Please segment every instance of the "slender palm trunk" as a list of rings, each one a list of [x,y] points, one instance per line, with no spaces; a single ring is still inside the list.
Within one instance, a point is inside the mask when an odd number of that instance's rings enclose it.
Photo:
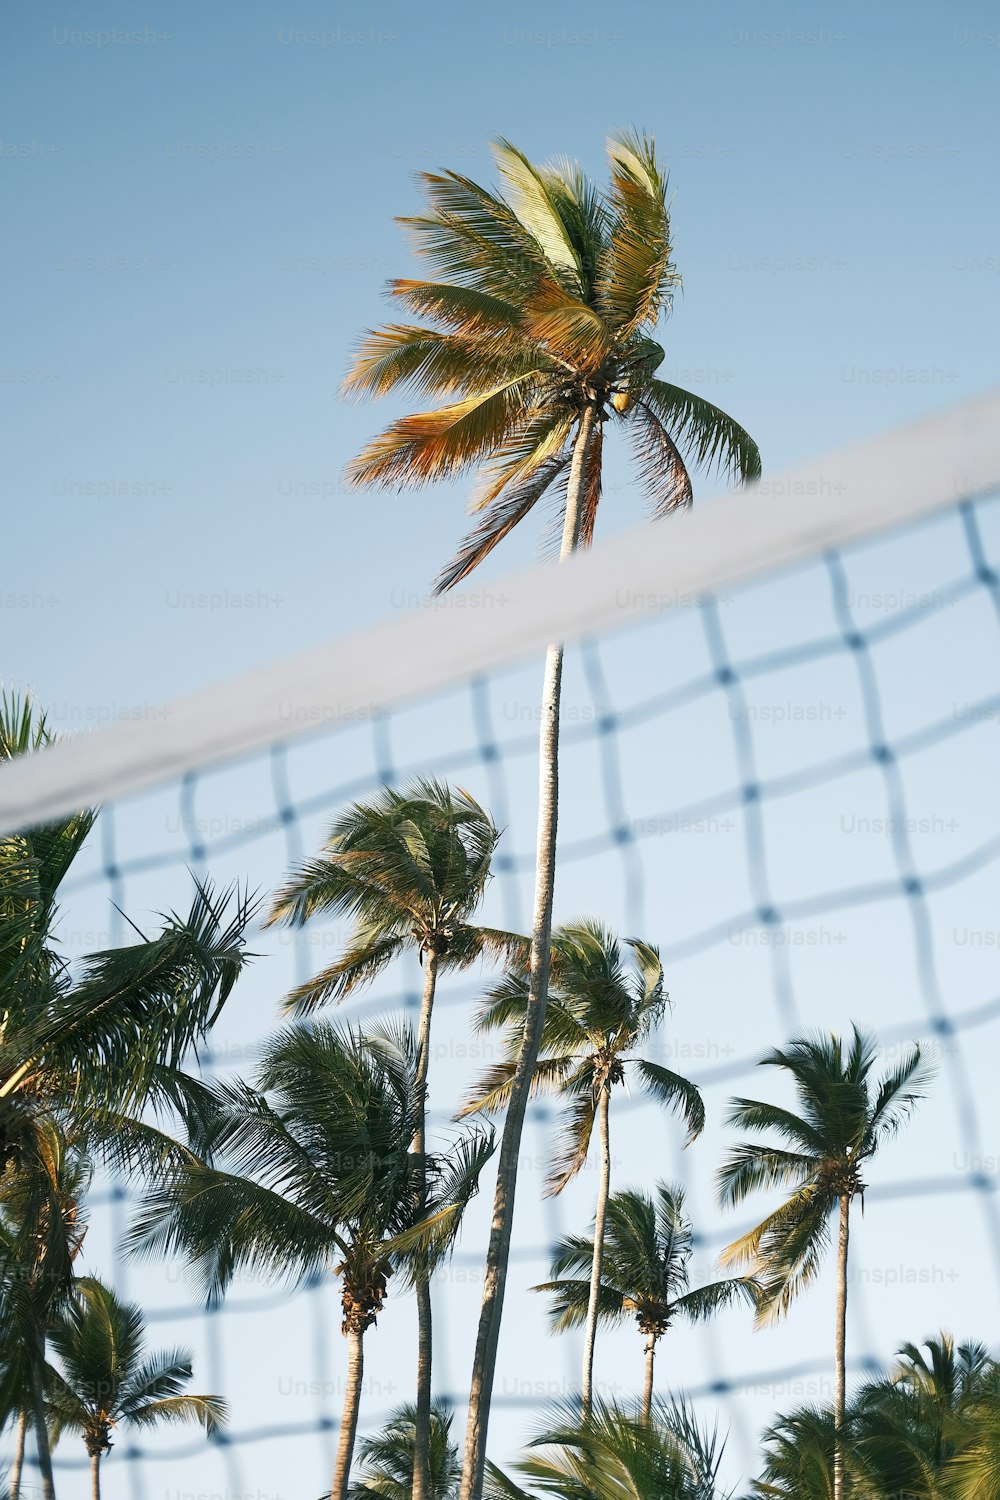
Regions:
[[[600,1281],[602,1269],[606,1214],[610,1188],[611,1164],[609,1130],[609,1112],[610,1090],[608,1083],[603,1083],[599,1094],[598,1110],[600,1163],[593,1252],[584,1351],[581,1394],[582,1417],[586,1418],[590,1414],[593,1398],[593,1373],[600,1295]]]
[[[91,1500],[100,1500],[100,1453],[94,1453],[91,1457]]]
[[[525,1114],[539,1048],[547,1001],[558,808],[558,749],[563,647],[553,643],[547,648],[543,688],[539,759],[539,802],[534,903],[529,975],[529,993],[525,1025],[502,1136],[484,1286],[471,1381],[460,1500],[481,1500],[491,1399],[504,1296],[514,1207],[518,1158]],[[587,452],[596,416],[593,405],[587,405],[581,415],[571,461],[560,560],[575,552],[579,539]]]
[[[838,1248],[837,1302],[836,1308],[835,1395],[834,1418],[835,1433],[834,1452],[834,1500],[843,1500],[843,1449],[842,1432],[845,1408],[846,1370],[846,1314],[847,1306],[850,1197],[845,1195],[840,1198],[840,1214]]]
[[[647,1423],[650,1421],[653,1394],[655,1351],[657,1339],[655,1333],[650,1335],[644,1348],[645,1366],[645,1374],[642,1407],[642,1420]]]
[[[428,1500],[430,1489],[429,1443],[432,1389],[432,1307],[429,1275],[421,1269],[415,1284],[418,1324],[416,1405],[414,1433],[412,1500]],[[419,1158],[419,1188],[421,1209],[426,1201],[426,1086],[429,1064],[431,1022],[440,955],[430,949],[425,956],[424,986],[419,1023],[415,1085],[417,1100],[417,1132],[412,1148]]]
[[[23,1407],[19,1413],[16,1433],[15,1448],[10,1478],[9,1491],[9,1500],[19,1500],[21,1479],[23,1467],[26,1438],[29,1417],[27,1410]]]
[[[348,1347],[348,1368],[339,1439],[331,1492],[331,1500],[346,1500],[358,1424],[364,1362],[363,1333],[355,1328],[347,1333]]]
[[[32,1375],[33,1421],[38,1463],[42,1481],[42,1491],[44,1500],[55,1500],[55,1490],[47,1425],[43,1385],[40,1364],[33,1361]],[[44,1361],[44,1338],[40,1343],[40,1359]]]

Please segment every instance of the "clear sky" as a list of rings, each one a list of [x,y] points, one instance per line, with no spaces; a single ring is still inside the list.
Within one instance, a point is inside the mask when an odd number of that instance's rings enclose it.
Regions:
[[[490,180],[489,138],[502,132],[538,158],[568,153],[599,174],[607,129],[632,122],[653,132],[671,171],[676,255],[685,288],[664,336],[669,374],[723,404],[755,433],[769,470],[984,388],[996,371],[990,316],[997,306],[1000,211],[993,191],[998,59],[995,12],[989,4],[592,4],[310,4],[28,5],[14,2],[3,15],[4,345],[6,539],[0,583],[41,606],[3,612],[4,673],[36,688],[68,726],[216,679],[382,614],[402,597],[425,588],[464,525],[462,484],[409,496],[347,495],[339,487],[343,462],[393,410],[345,406],[337,392],[354,338],[385,315],[384,282],[413,268],[394,216],[416,210],[415,173],[446,165]],[[533,556],[534,537],[508,543],[490,573]],[[603,513],[607,530],[635,517],[624,492]]]
[[[346,406],[337,393],[354,338],[385,316],[384,281],[414,267],[393,216],[416,211],[418,171],[448,166],[491,181],[489,138],[503,133],[537,159],[569,153],[599,176],[607,130],[632,123],[653,133],[670,170],[676,255],[685,288],[663,333],[667,375],[722,404],[760,440],[766,473],[979,392],[995,382],[1000,239],[995,173],[1000,26],[990,4],[576,3],[329,5],[174,1],[168,4],[9,5],[2,19],[5,334],[0,401],[5,413],[5,545],[0,556],[0,671],[6,683],[35,689],[61,730],[87,729],[418,602],[465,525],[463,484],[412,495],[347,495],[339,478],[346,459],[397,408]],[[722,694],[620,741],[628,818],[665,822],[644,830],[642,887],[620,848],[585,854],[613,814],[592,792],[601,768],[593,680],[571,666],[566,698],[581,735],[568,760],[559,918],[594,909],[664,945],[677,1014],[669,1045],[711,1089],[712,1132],[695,1157],[640,1110],[622,1119],[622,1160],[644,1162],[650,1139],[670,1141],[648,1170],[689,1180],[710,1256],[726,1236],[708,1190],[729,1066],[779,1039],[791,992],[802,1024],[844,1024],[855,1014],[890,1033],[930,1007],[905,901],[790,923],[788,959],[738,926],[717,944],[686,950],[690,936],[760,904],[745,854],[745,812],[719,803],[714,824],[666,827],[666,816],[739,785],[733,719],[751,722],[762,776],[802,767],[871,740],[854,662],[847,656],[771,678],[741,707]],[[988,1218],[975,1196],[953,1195],[926,1214],[913,1198],[890,1204],[860,1230],[854,1365],[931,1331],[935,1320],[993,1339],[999,1314]],[[156,1324],[157,1338],[189,1340],[233,1396],[239,1429],[305,1421],[338,1408],[343,1361],[332,1294],[291,1303],[243,1286],[237,1299],[275,1310],[225,1318],[220,1365],[199,1319]],[[534,668],[497,684],[492,703],[504,774],[477,759],[472,708],[462,697],[404,719],[394,737],[395,763],[463,776],[506,823],[515,867],[495,884],[490,917],[524,921],[532,844]],[[894,874],[882,772],[871,769],[768,810],[770,876],[778,905]],[[928,625],[885,639],[876,661],[891,741],[997,691],[994,627],[985,595],[937,609]],[[763,1377],[742,1412],[727,1401],[733,1482],[752,1462],[753,1431],[775,1406],[830,1393],[811,1362],[829,1346],[831,1287],[824,1280],[792,1324],[754,1339],[738,1317],[705,1336],[681,1335],[663,1370],[671,1385],[803,1365],[816,1390]],[[549,1339],[527,1286],[541,1278],[557,1211],[536,1196],[547,1138],[529,1143],[515,1297],[502,1362],[496,1457],[509,1456],[542,1400],[575,1378],[576,1347]],[[995,834],[995,718],[906,766],[920,868],[949,869]],[[995,873],[988,864],[940,892],[935,916],[942,1004],[958,1012],[996,997]],[[237,841],[209,862],[214,873],[274,886],[295,850],[285,835],[254,827],[275,801],[266,764],[202,783],[197,833]],[[852,563],[851,605],[866,624],[927,593],[939,601],[969,567],[960,529],[952,519]],[[215,1454],[144,1471],[145,1492],[302,1495],[327,1482],[327,1456],[313,1438],[248,1449],[240,1479]],[[818,568],[720,607],[727,644],[738,657],[837,632],[829,578]],[[973,1051],[966,1083],[947,1052],[938,1103],[893,1158],[891,1178],[953,1180],[962,1165],[962,1090],[973,1078],[986,1146],[1000,1138],[988,1056]],[[120,855],[169,851],[164,868],[128,877],[117,897],[138,914],[185,902],[190,851],[173,789],[115,817]],[[712,667],[704,627],[692,614],[604,661],[619,709]],[[299,966],[317,963],[344,934],[324,930],[296,950],[274,937],[222,1031],[223,1059],[242,1061]],[[374,773],[371,739],[361,731],[299,751],[291,769],[295,797],[328,799],[296,835],[312,849],[337,788]],[[442,1386],[461,1391],[478,1297],[485,1194],[450,1280],[442,1288]],[[402,1396],[409,1376],[408,1307],[381,1323],[365,1405],[372,1420]],[[473,1065],[462,1010],[476,985],[455,988],[442,1015],[435,1101],[443,1114]],[[66,910],[66,949],[82,953],[119,934],[101,881],[74,891]],[[600,525],[605,535],[641,516],[624,464],[614,456]],[[126,1284],[156,1308],[190,1303],[175,1271],[129,1271]],[[537,531],[509,540],[484,570],[484,583],[536,554]],[[627,1332],[614,1335],[609,1380],[631,1389],[639,1357]],[[89,1269],[107,1271],[115,1222],[100,1214],[88,1243]],[[586,1221],[592,1184],[586,1180],[559,1209],[562,1228]],[[119,1449],[108,1464],[108,1495],[128,1491]],[[411,971],[383,987],[386,999],[416,985]],[[1000,543],[995,506],[986,533],[995,563]]]

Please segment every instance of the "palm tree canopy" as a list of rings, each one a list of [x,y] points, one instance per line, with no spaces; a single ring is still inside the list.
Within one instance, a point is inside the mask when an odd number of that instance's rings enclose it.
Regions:
[[[437,280],[393,280],[389,292],[404,311],[424,321],[391,323],[364,336],[344,384],[348,393],[377,397],[399,388],[445,404],[399,418],[369,442],[347,471],[352,484],[418,485],[478,467],[481,472],[474,507],[483,517],[438,579],[438,589],[449,588],[474,569],[550,490],[564,501],[574,430],[585,407],[592,406],[598,417],[588,456],[580,540],[590,543],[600,497],[602,429],[606,419],[625,426],[653,515],[661,516],[692,503],[688,464],[714,468],[742,483],[760,476],[759,450],[741,426],[709,401],[655,376],[665,352],[652,336],[680,281],[673,260],[666,180],[650,137],[629,131],[609,141],[610,186],[602,191],[570,162],[537,167],[505,139],[493,146],[502,189],[495,193],[454,172],[422,173],[426,211],[401,221]]]
[[[190,1353],[177,1349],[146,1354],[144,1320],[139,1306],[120,1301],[112,1290],[94,1278],[82,1278],[76,1283],[74,1297],[63,1310],[48,1336],[62,1368],[50,1371],[48,1398],[54,1443],[65,1428],[82,1432],[91,1455],[107,1452],[112,1445],[109,1434],[115,1425],[150,1426],[160,1422],[198,1421],[211,1435],[226,1419],[226,1405],[219,1397],[186,1393],[192,1374]]]
[[[490,862],[500,834],[490,816],[470,794],[434,780],[419,780],[402,792],[387,787],[369,802],[352,804],[337,816],[319,856],[300,864],[274,898],[269,920],[299,926],[318,914],[349,918],[353,928],[344,953],[331,965],[290,994],[285,1009],[303,1015],[329,1000],[338,1001],[367,985],[406,948],[415,947],[421,956],[433,949],[443,967],[463,968],[482,957],[504,960],[525,950],[525,941],[508,933],[470,924],[490,879]]]
[[[690,1141],[704,1126],[704,1107],[699,1090],[680,1075],[635,1054],[657,1028],[669,1004],[657,949],[639,939],[620,940],[599,922],[581,921],[553,931],[550,982],[541,1043],[532,1092],[557,1091],[569,1101],[560,1151],[549,1178],[548,1191],[557,1193],[577,1174],[586,1160],[601,1091],[623,1081],[628,1070],[645,1093],[681,1113],[688,1126]],[[479,1032],[504,1031],[507,1057],[484,1073],[463,1107],[463,1114],[501,1110],[509,1100],[529,993],[527,965],[513,967],[489,993],[475,1023]]]
[[[414,1267],[449,1252],[494,1140],[485,1131],[460,1137],[446,1152],[426,1156],[428,1194],[419,1207],[417,1160],[411,1149],[416,1109],[415,1050],[410,1031],[385,1030],[369,1034],[320,1022],[295,1024],[278,1033],[262,1054],[256,1089],[242,1083],[215,1086],[216,1120],[206,1136],[207,1159],[184,1165],[149,1193],[129,1235],[134,1250],[179,1252],[191,1261],[210,1300],[217,1300],[240,1268],[265,1276],[302,1280],[337,1269],[342,1276],[345,1313],[369,1326],[381,1308],[387,1275],[398,1268],[411,1275]]]
[[[764,1275],[765,1286],[758,1317],[763,1323],[784,1313],[798,1292],[815,1279],[829,1236],[829,1216],[839,1201],[864,1193],[863,1168],[885,1141],[895,1135],[924,1095],[932,1075],[917,1044],[881,1078],[872,1077],[879,1050],[875,1039],[854,1025],[848,1046],[833,1034],[798,1039],[764,1057],[761,1065],[781,1068],[790,1077],[796,1091],[797,1111],[742,1097],[734,1100],[726,1122],[749,1132],[774,1136],[779,1143],[751,1141],[734,1146],[719,1172],[720,1199],[724,1204],[737,1205],[754,1191],[780,1186],[792,1189],[784,1203],[724,1252],[723,1262],[751,1265]]]
[[[681,1402],[654,1401],[649,1421],[632,1410],[598,1401],[589,1415],[581,1419],[573,1403],[559,1404],[550,1412],[542,1432],[530,1443],[527,1453],[515,1466],[523,1485],[489,1464],[485,1500],[533,1500],[542,1496],[555,1496],[562,1500],[621,1500],[625,1497],[653,1497],[657,1500],[722,1500],[717,1478],[723,1450],[716,1433],[700,1428],[688,1406]]]
[[[188,915],[164,914],[160,933],[133,944],[87,955],[72,971],[55,938],[59,888],[92,827],[96,814],[87,810],[65,820],[0,838],[0,976],[5,1004],[0,1016],[0,1167],[32,1154],[31,1136],[37,1121],[51,1116],[105,1151],[121,1165],[155,1166],[175,1143],[139,1118],[148,1107],[194,1124],[205,1101],[199,1083],[182,1066],[207,1035],[245,965],[244,933],[255,907],[247,896],[198,884]],[[30,699],[0,698],[0,761],[43,749],[53,737]]]
[[[1000,1385],[998,1367],[980,1343],[958,1345],[946,1332],[920,1346],[904,1344],[887,1374],[859,1387],[845,1412],[845,1463],[851,1495],[861,1500],[887,1500],[904,1495],[914,1500],[941,1500],[944,1495],[960,1495],[965,1500],[985,1500],[994,1493],[997,1470],[990,1467],[991,1436],[997,1434]],[[763,1435],[763,1475],[753,1486],[753,1494],[799,1500],[827,1500],[833,1491],[834,1419],[832,1407],[808,1407],[780,1416]]]
[[[694,1242],[691,1225],[684,1213],[683,1189],[660,1183],[653,1198],[635,1189],[613,1193],[607,1205],[598,1310],[599,1319],[611,1325],[633,1316],[641,1332],[659,1338],[677,1316],[697,1322],[737,1300],[754,1306],[756,1287],[751,1278],[733,1278],[690,1289],[689,1268]],[[594,1246],[593,1238],[572,1236],[558,1242],[551,1265],[552,1280],[532,1289],[552,1293],[551,1316],[554,1331],[582,1325],[586,1320]]]
[[[349,1500],[410,1500],[413,1480],[416,1409],[411,1403],[395,1411],[378,1432],[363,1439],[360,1445],[358,1469],[349,1491]],[[451,1436],[453,1413],[443,1402],[439,1401],[432,1406],[429,1437],[430,1500],[454,1500],[462,1469],[457,1448]]]

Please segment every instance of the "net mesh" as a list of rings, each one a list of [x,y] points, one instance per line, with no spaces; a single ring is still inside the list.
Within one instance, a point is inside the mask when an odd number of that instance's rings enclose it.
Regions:
[[[753,1220],[719,1211],[712,1191],[728,1097],[776,1087],[753,1070],[762,1051],[805,1029],[868,1023],[890,1058],[919,1037],[939,1067],[932,1095],[909,1130],[876,1163],[854,1239],[848,1355],[853,1378],[885,1362],[898,1344],[949,1326],[959,1337],[990,1336],[1000,1312],[1000,1231],[996,1195],[1000,1123],[994,1061],[1000,1015],[996,862],[1000,856],[1000,808],[994,791],[1000,699],[1000,503],[988,496],[754,584],[663,613],[657,597],[626,626],[568,650],[562,713],[562,786],[556,920],[589,914],[660,945],[673,1007],[651,1052],[703,1088],[710,1122],[703,1138],[684,1151],[680,1124],[641,1097],[616,1096],[612,1110],[613,1187],[682,1182],[697,1232],[693,1284],[711,1277],[717,1251]],[[259,754],[103,808],[93,839],[64,887],[61,939],[70,956],[129,939],[125,920],[186,905],[192,873],[272,890],[290,865],[318,848],[334,810],[382,785],[429,773],[469,788],[504,828],[483,919],[524,931],[531,907],[540,662],[473,680],[401,711],[300,736],[290,708],[288,739]],[[115,1254],[130,1213],[131,1188],[101,1181],[93,1194],[86,1266],[144,1304],[153,1340],[194,1349],[197,1388],[225,1394],[233,1409],[228,1433],[209,1444],[194,1429],[119,1435],[103,1476],[108,1496],[318,1494],[330,1479],[345,1364],[335,1286],[323,1282],[296,1291],[238,1280],[220,1311],[203,1310],[180,1266],[124,1262]],[[730,1435],[726,1463],[732,1480],[754,1473],[756,1437],[773,1410],[832,1395],[833,1289],[827,1272],[779,1328],[753,1334],[748,1314],[733,1309],[706,1326],[673,1328],[662,1344],[658,1388],[688,1390]],[[547,1400],[578,1389],[580,1341],[548,1334],[543,1301],[527,1289],[546,1277],[552,1242],[589,1224],[596,1178],[589,1168],[557,1199],[540,1194],[558,1126],[558,1107],[536,1104],[525,1131],[516,1228],[491,1427],[491,1454],[504,1462],[534,1426]],[[255,959],[223,1015],[203,1064],[208,1072],[247,1071],[286,991],[334,955],[346,936],[339,924],[316,922],[299,933],[253,933]],[[454,1262],[435,1277],[436,1388],[454,1404],[460,1433],[488,1227],[492,1179],[472,1206]],[[446,978],[436,1008],[430,1095],[434,1130],[447,1134],[454,1105],[493,1052],[469,1027],[482,975]],[[413,1308],[400,1290],[369,1337],[361,1430],[412,1395]],[[597,1387],[608,1396],[641,1387],[641,1340],[630,1327],[600,1337]],[[416,960],[389,971],[349,1012],[352,1021],[420,1004]],[[86,1457],[70,1436],[56,1450],[56,1470],[82,1470]],[[504,597],[493,593],[499,631]]]

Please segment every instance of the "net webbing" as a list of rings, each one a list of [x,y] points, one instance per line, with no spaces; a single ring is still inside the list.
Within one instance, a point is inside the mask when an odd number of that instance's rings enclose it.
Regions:
[[[738,591],[587,640],[567,654],[557,920],[590,913],[659,944],[674,1003],[660,1054],[699,1083],[716,1122],[729,1095],[768,1088],[753,1066],[761,1052],[807,1027],[867,1022],[888,1050],[920,1037],[939,1061],[939,1077],[923,1120],[873,1168],[853,1276],[848,1355],[854,1378],[886,1361],[896,1344],[966,1314],[955,1334],[991,1338],[1000,1301],[1000,1224],[990,1130],[1000,1125],[989,1059],[1000,1033],[996,906],[1000,819],[994,784],[1000,700],[1000,504],[988,497]],[[333,810],[383,784],[429,773],[470,787],[504,828],[485,919],[524,930],[531,904],[539,664],[476,679],[429,703],[293,742],[102,810],[90,860],[64,886],[64,941],[70,954],[128,939],[121,917],[183,905],[190,871],[272,888],[287,868],[317,847]],[[198,1388],[222,1392],[233,1404],[232,1428],[211,1446],[193,1429],[120,1436],[103,1475],[109,1496],[318,1494],[332,1469],[343,1363],[336,1292],[328,1283],[298,1290],[238,1284],[216,1313],[194,1303],[177,1269],[112,1262],[127,1219],[130,1188],[105,1183],[93,1194],[89,1265],[144,1302],[153,1341],[194,1345]],[[729,1428],[732,1471],[752,1474],[755,1436],[771,1410],[828,1394],[832,1365],[832,1307],[826,1282],[809,1293],[786,1326],[755,1336],[737,1312],[665,1340],[661,1383],[689,1390]],[[494,1456],[508,1458],[548,1397],[577,1389],[579,1343],[547,1335],[541,1302],[523,1290],[545,1276],[552,1241],[588,1222],[592,1176],[555,1200],[538,1193],[559,1109],[532,1106],[491,1434]],[[753,1220],[716,1209],[710,1183],[724,1137],[718,1126],[683,1154],[677,1124],[639,1096],[615,1100],[615,1184],[684,1181],[697,1230],[696,1277],[704,1279],[718,1250]],[[247,1068],[285,990],[331,956],[343,931],[324,927],[252,939],[259,957],[225,1012],[207,1069]],[[486,1187],[435,1298],[438,1391],[455,1403],[460,1435],[491,1189]],[[437,1004],[431,1092],[435,1128],[446,1129],[455,1102],[488,1054],[469,1031],[468,1012],[483,982],[474,975],[446,981]],[[362,1408],[363,1430],[411,1394],[408,1300],[401,1293],[383,1315]],[[420,979],[414,962],[349,1007],[352,1020],[401,1006],[415,1016]],[[626,1330],[602,1344],[603,1390],[622,1395],[640,1384],[638,1341]],[[56,1452],[57,1469],[81,1470],[86,1458],[66,1436]],[[933,1225],[918,1250],[912,1234],[916,1214]]]

